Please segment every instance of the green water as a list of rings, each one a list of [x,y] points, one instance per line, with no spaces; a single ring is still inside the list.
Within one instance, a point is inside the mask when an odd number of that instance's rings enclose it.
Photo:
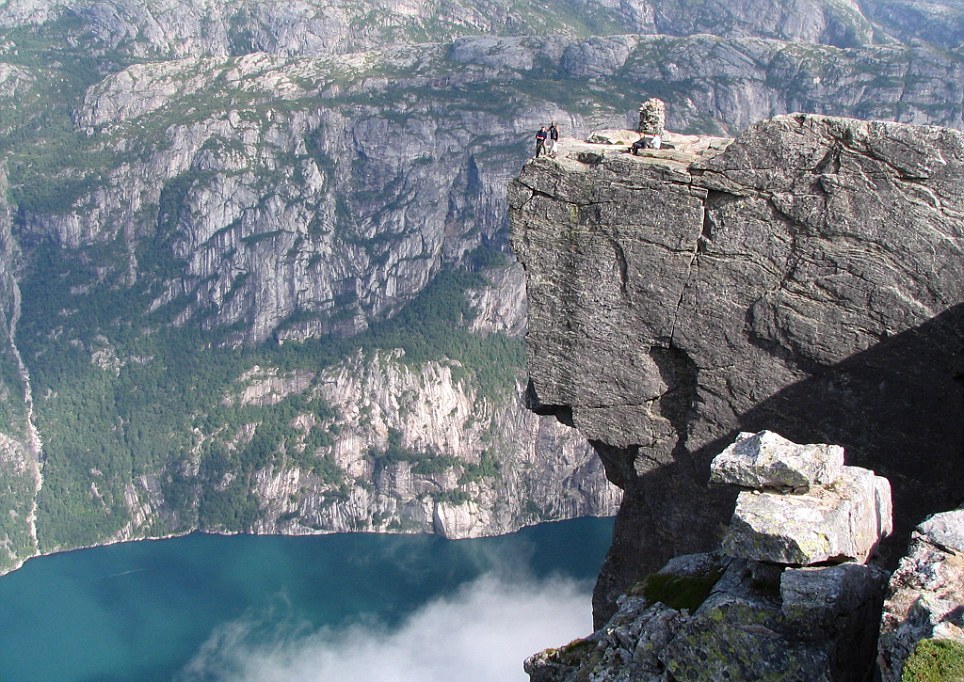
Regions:
[[[537,585],[554,575],[579,582],[579,599],[586,599],[611,539],[612,520],[582,519],[530,528],[507,537],[447,542],[438,538],[356,534],[315,537],[189,536],[170,540],[130,543],[54,555],[29,561],[23,568],[0,579],[0,680],[121,680],[230,679],[224,663],[216,674],[206,667],[187,669],[224,634],[226,624],[254,623],[244,631],[246,646],[258,646],[258,637],[277,640],[279,627],[290,627],[302,638],[362,625],[386,632],[403,624],[428,603],[448,597],[484,575],[496,576],[505,583],[528,580]],[[585,635],[590,629],[589,602],[584,603],[585,614]],[[550,640],[540,647],[563,643]]]

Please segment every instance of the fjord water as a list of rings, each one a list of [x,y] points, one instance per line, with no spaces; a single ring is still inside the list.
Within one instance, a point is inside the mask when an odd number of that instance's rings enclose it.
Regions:
[[[192,535],[168,540],[127,543],[32,559],[21,569],[0,579],[0,680],[97,680],[228,679],[197,662],[224,636],[226,625],[245,622],[244,639],[249,647],[277,637],[280,630],[299,633],[330,632],[363,624],[384,632],[400,626],[408,617],[434,600],[459,598],[459,590],[489,574],[507,582],[537,584],[554,576],[577,581],[587,594],[611,540],[612,519],[582,519],[533,527],[509,536],[449,542],[436,537],[357,534],[305,537]],[[585,615],[584,635],[592,629],[588,596]]]

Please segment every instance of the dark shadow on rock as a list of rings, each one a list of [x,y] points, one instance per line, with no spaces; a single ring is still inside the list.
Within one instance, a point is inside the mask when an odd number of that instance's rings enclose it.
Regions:
[[[954,508],[964,501],[964,302],[917,327],[885,339],[874,346],[831,366],[813,366],[810,378],[784,388],[738,417],[738,421],[711,443],[690,454],[678,446],[672,463],[654,469],[627,482],[625,498],[617,520],[615,541],[599,579],[594,597],[594,621],[601,624],[615,611],[615,596],[677,554],[715,549],[734,506],[735,490],[708,490],[709,462],[743,431],[772,430],[798,443],[835,443],[846,448],[846,464],[871,469],[891,480],[894,501],[895,533],[881,545],[877,562],[893,568],[906,546],[912,528],[930,514]],[[671,508],[674,518],[653,518]],[[623,455],[631,462],[635,450],[624,449]],[[612,460],[613,452],[601,453]]]

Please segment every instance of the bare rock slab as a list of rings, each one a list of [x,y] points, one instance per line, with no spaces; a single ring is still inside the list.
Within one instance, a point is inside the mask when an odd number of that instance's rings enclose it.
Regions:
[[[732,556],[787,565],[811,565],[825,562],[866,561],[879,541],[892,531],[892,508],[889,482],[871,471],[856,467],[844,467],[841,475],[832,485],[812,489],[807,494],[787,495],[765,492],[744,492],[739,495],[729,530],[723,542],[723,551]]]
[[[805,492],[815,485],[830,484],[841,475],[844,465],[844,450],[841,446],[825,444],[797,444],[773,432],[765,430],[755,434],[741,432],[736,440],[711,462],[711,482],[737,485],[758,490],[785,490]]]

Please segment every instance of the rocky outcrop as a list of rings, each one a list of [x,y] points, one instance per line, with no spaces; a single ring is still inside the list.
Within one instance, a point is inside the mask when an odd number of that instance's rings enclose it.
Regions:
[[[577,144],[563,145],[558,159],[530,161],[510,189],[513,247],[526,269],[530,311],[527,353],[532,407],[575,425],[597,446],[610,478],[626,490],[612,550],[597,587],[596,614],[603,620],[612,613],[614,596],[673,554],[714,547],[733,496],[705,489],[710,459],[740,430],[771,428],[798,442],[832,442],[844,445],[853,464],[874,470],[892,480],[897,545],[924,514],[950,506],[962,495],[960,418],[964,401],[957,377],[964,326],[963,137],[953,130],[793,114],[755,124],[730,145],[667,136],[677,149],[630,156],[623,147]]]
[[[559,649],[546,650],[525,661],[532,682],[623,681],[647,682],[745,680],[856,682],[868,679],[874,662],[878,617],[887,573],[877,568],[835,556],[833,565],[798,567],[796,557],[760,557],[758,543],[734,541],[730,535],[722,553],[677,556],[658,572],[641,580],[618,600],[618,609],[611,619],[592,635]],[[783,495],[820,514],[828,501],[786,491]],[[855,506],[874,507],[878,501],[873,488],[854,495]],[[729,529],[732,533],[743,515],[738,505]],[[860,545],[860,530],[855,526],[853,538],[843,544]],[[799,459],[796,444],[789,443],[788,459]],[[813,525],[814,532],[829,530],[817,518]],[[831,446],[805,446],[815,454]],[[880,520],[883,527],[889,525],[889,516]],[[721,456],[732,460],[732,450]],[[745,434],[741,442],[754,439]],[[781,459],[779,448],[773,458]]]
[[[964,651],[964,508],[933,515],[918,526],[913,533],[909,550],[890,579],[881,624],[878,661],[883,682],[899,682],[904,665],[920,641],[933,639],[954,642]]]

